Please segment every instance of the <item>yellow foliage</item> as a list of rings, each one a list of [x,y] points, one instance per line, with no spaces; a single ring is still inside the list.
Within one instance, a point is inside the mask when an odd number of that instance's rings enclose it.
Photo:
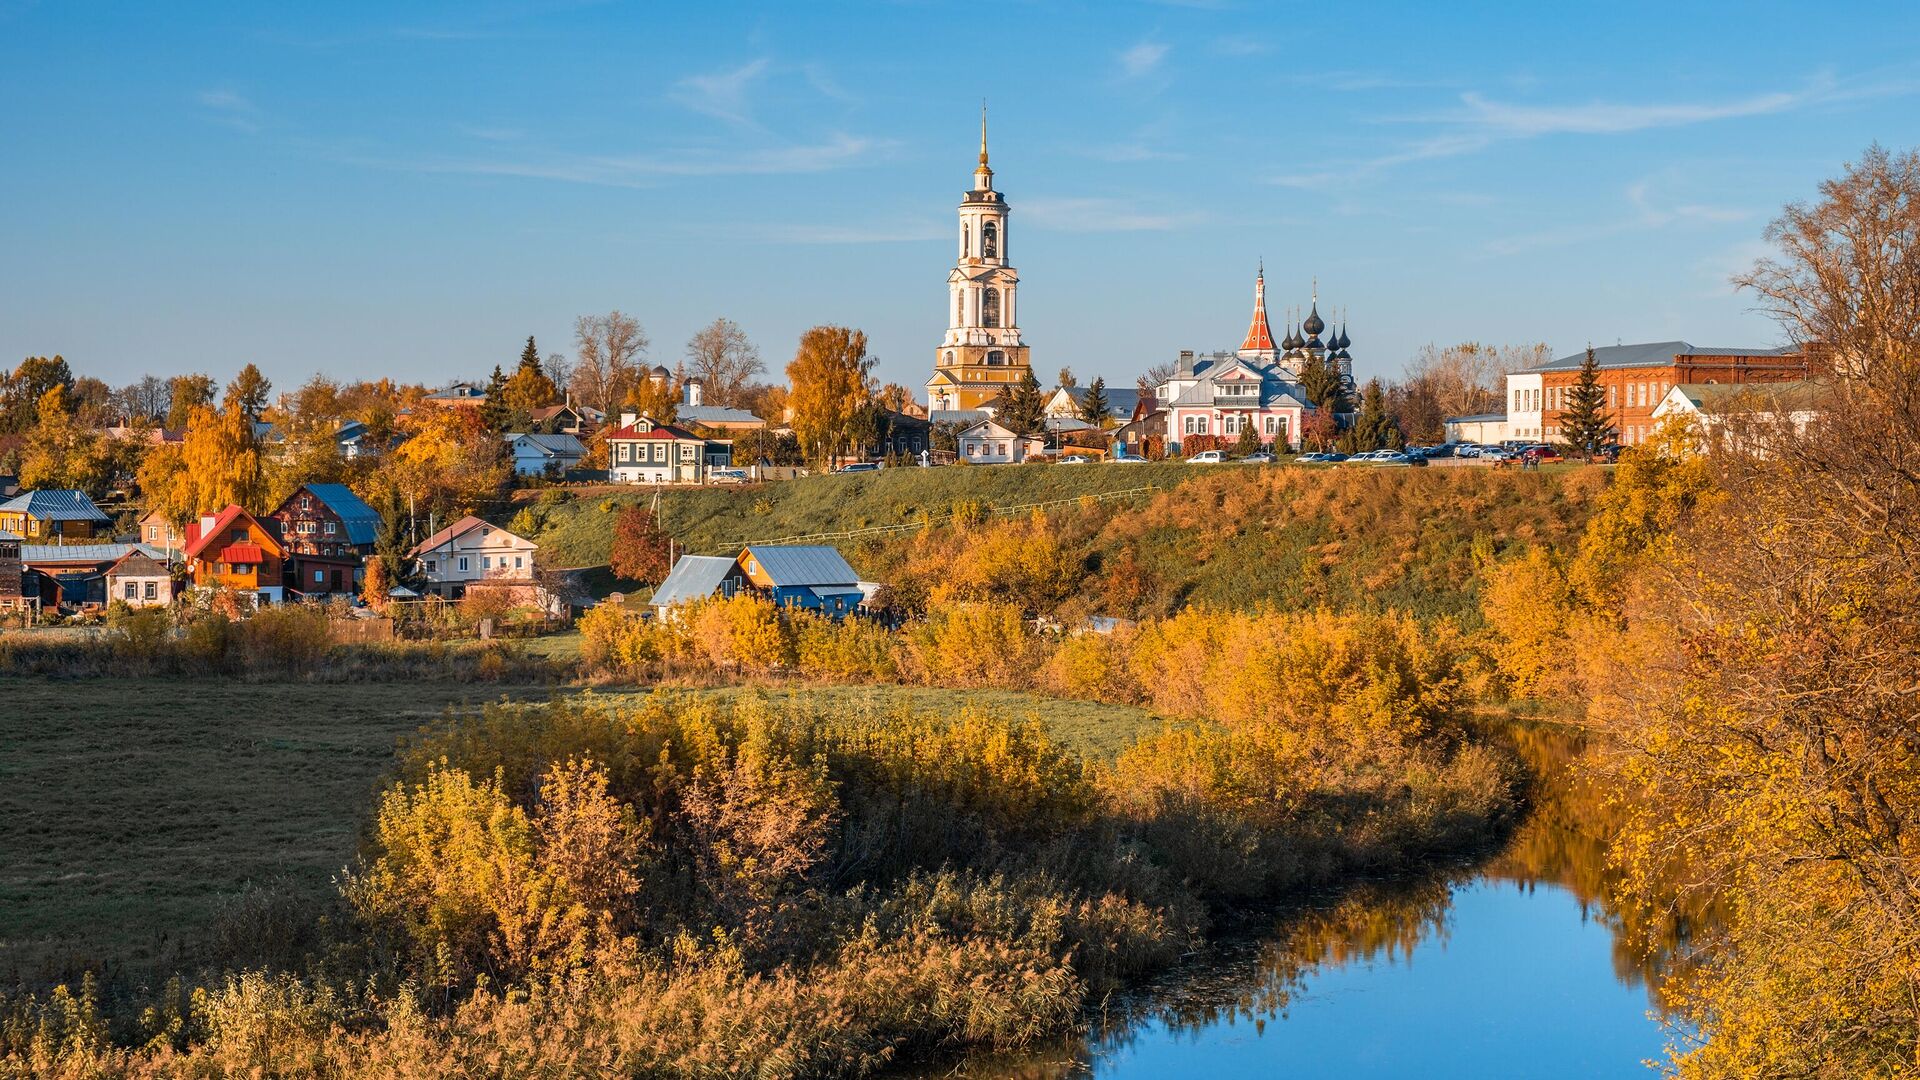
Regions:
[[[1026,685],[1042,656],[1041,646],[1027,631],[1020,608],[1006,603],[975,602],[938,606],[929,611],[925,619],[910,626],[905,633],[904,646],[908,670],[921,682],[937,685],[1016,687]]]
[[[1482,596],[1483,614],[1498,639],[1494,661],[1507,680],[1513,697],[1536,698],[1572,690],[1576,686],[1572,673],[1573,659],[1567,631],[1572,615],[1572,592],[1562,568],[1549,550],[1535,546],[1522,557],[1497,565],[1488,573]]]

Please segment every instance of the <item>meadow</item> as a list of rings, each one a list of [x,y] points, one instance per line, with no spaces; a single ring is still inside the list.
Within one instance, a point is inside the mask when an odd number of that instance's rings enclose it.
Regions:
[[[500,700],[544,701],[557,692],[544,688],[385,683],[237,683],[219,679],[7,679],[8,708],[0,711],[0,909],[8,913],[0,935],[0,984],[51,982],[95,968],[114,982],[151,982],[155,974],[241,959],[231,938],[244,919],[309,917],[331,900],[335,877],[351,860],[382,780],[395,769],[397,748],[451,711]],[[1050,700],[1007,690],[947,691],[924,688],[826,687],[783,692],[835,712],[859,716],[903,701],[916,710],[952,713],[972,706],[1019,718],[1041,717],[1061,743],[1091,758],[1110,759],[1156,722],[1141,708]],[[588,694],[611,703],[639,700],[641,691]],[[730,700],[744,690],[703,691]]]

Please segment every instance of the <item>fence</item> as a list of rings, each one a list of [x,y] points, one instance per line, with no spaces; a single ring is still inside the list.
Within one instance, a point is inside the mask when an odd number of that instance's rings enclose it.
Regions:
[[[835,543],[862,539],[867,537],[910,532],[927,527],[936,519],[929,513],[918,521],[848,530],[746,540],[720,545],[701,553],[716,555],[731,555],[750,545],[776,546]],[[1122,490],[1076,496],[1042,502],[996,507],[982,508],[982,513],[989,517],[1002,518],[1020,516],[1057,507],[1096,503],[1149,496],[1161,489],[1157,484]]]

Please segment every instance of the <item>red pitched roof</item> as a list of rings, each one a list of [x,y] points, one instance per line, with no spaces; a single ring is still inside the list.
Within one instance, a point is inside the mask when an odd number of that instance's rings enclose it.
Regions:
[[[1275,349],[1266,312],[1264,294],[1264,274],[1262,269],[1256,276],[1255,307],[1252,321],[1247,337],[1240,347],[1242,351],[1255,350],[1270,351]]]
[[[532,545],[532,542],[506,529],[488,522],[475,516],[468,515],[435,533],[417,545],[409,552],[409,556],[417,556],[439,547],[477,527],[485,527],[514,538],[522,543]]]
[[[204,550],[217,538],[225,535],[241,517],[245,517],[250,530],[266,537],[271,550],[276,557],[284,557],[285,552],[272,535],[259,521],[237,504],[231,504],[217,514],[211,528],[202,533],[201,520],[197,518],[186,525],[183,541],[183,554],[187,559],[203,558]],[[257,551],[259,546],[253,545]]]
[[[700,437],[685,429],[669,424],[654,422],[651,430],[639,430],[640,421],[636,421],[634,425],[623,426],[605,435],[606,441],[652,439],[673,439],[698,440]]]

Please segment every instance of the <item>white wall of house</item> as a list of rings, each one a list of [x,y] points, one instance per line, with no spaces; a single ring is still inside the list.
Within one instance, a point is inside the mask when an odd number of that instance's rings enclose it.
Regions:
[[[1504,437],[1508,439],[1543,439],[1543,375],[1537,371],[1508,374],[1506,378],[1507,396],[1506,423],[1507,433]]]
[[[419,564],[429,590],[447,595],[479,580],[529,580],[533,578],[537,545],[503,529],[484,525],[471,529],[419,554]]]
[[[127,575],[109,574],[107,582],[107,598],[109,603],[118,599],[131,607],[163,607],[169,605],[173,597],[174,583],[170,575]]]

